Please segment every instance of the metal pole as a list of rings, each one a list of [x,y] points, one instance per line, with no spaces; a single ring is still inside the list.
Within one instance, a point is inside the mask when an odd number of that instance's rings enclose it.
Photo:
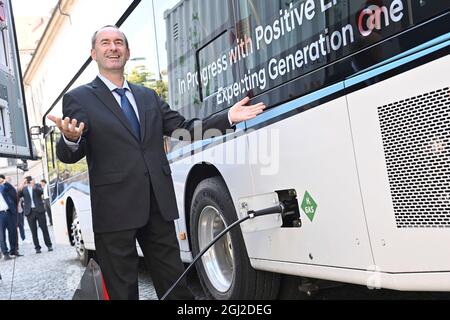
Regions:
[[[154,31],[155,35],[156,51],[157,57],[158,71],[159,81],[162,81],[162,77],[161,73],[160,64],[158,45],[158,39],[156,27],[155,11],[154,6],[154,0],[152,0],[153,17],[154,23]]]

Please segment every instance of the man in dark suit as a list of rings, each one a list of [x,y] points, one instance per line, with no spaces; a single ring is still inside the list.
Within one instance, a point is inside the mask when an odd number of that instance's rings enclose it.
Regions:
[[[128,83],[124,77],[124,67],[130,56],[127,38],[117,27],[105,26],[93,35],[91,57],[98,63],[99,75],[92,83],[76,88],[63,97],[63,119],[52,116],[48,118],[55,122],[63,134],[57,145],[57,154],[60,160],[67,163],[75,163],[86,156],[89,169],[93,225],[97,258],[103,273],[108,293],[112,299],[138,299],[138,255],[136,249],[136,238],[139,243],[152,276],[158,297],[162,296],[184,271],[173,221],[179,218],[170,167],[164,149],[163,135],[170,136],[176,129],[186,129],[192,134],[196,129],[204,131],[214,128],[224,132],[235,123],[256,117],[264,108],[263,104],[245,107],[248,98],[233,106],[228,114],[215,115],[203,120],[187,120],[171,109],[153,90]],[[168,298],[175,299],[191,299],[192,295],[183,281]]]
[[[51,226],[53,226],[52,213],[51,209],[50,192],[49,186],[46,180],[44,179],[42,179],[40,183],[43,191],[43,199],[44,207],[47,213],[49,220],[50,227]]]
[[[17,226],[17,193],[15,189],[11,184],[6,181],[6,177],[2,174],[0,176],[0,192],[3,199],[2,203],[0,206],[0,239],[1,249],[5,260],[10,259],[8,258],[19,256],[18,249]],[[10,248],[8,251],[6,241],[6,230],[8,230],[8,237]]]
[[[47,222],[45,214],[45,210],[42,198],[43,191],[39,184],[36,184],[34,179],[31,177],[26,177],[22,189],[19,190],[18,197],[24,199],[24,214],[27,218],[30,229],[32,233],[33,242],[35,246],[36,253],[41,254],[41,248],[38,236],[38,224],[43,234],[44,241],[49,251],[53,251],[52,245],[47,226]]]

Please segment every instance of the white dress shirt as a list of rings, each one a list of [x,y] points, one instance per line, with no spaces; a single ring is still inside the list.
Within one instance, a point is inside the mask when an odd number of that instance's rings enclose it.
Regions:
[[[9,210],[9,207],[5,199],[4,198],[2,193],[0,193],[0,211],[5,211]]]
[[[119,106],[121,106],[121,99],[120,95],[116,92],[113,90],[121,88],[117,86],[109,80],[100,74],[98,76],[105,84],[112,93],[116,100]],[[123,87],[123,89],[127,89],[126,92],[126,96],[130,102],[133,108],[138,119],[139,121],[139,114],[137,106],[137,104],[129,86],[128,82],[125,79]]]
[[[43,188],[43,199],[49,199],[49,188],[47,183]]]
[[[35,206],[33,198],[33,188],[30,184],[29,186],[27,186],[30,196],[31,200],[31,208],[35,208]]]
[[[118,88],[120,88],[102,75],[98,74],[99,79],[105,84],[112,93],[117,102],[120,107],[121,105],[121,99],[120,95],[116,92],[114,90]],[[137,106],[137,104],[128,83],[125,79],[123,87],[129,90],[126,90],[126,96],[130,102],[132,106],[139,121],[140,121],[139,114]],[[67,140],[65,136],[63,134],[63,138],[67,146],[69,146],[72,151],[76,151],[78,147],[81,137],[80,138],[77,142],[74,142]]]

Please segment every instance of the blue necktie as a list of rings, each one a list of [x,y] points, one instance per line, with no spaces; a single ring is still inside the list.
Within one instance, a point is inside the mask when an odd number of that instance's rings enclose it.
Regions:
[[[140,139],[140,124],[136,114],[129,100],[126,95],[126,88],[118,88],[114,90],[121,98],[121,107],[123,112],[132,128],[134,134],[139,141]]]

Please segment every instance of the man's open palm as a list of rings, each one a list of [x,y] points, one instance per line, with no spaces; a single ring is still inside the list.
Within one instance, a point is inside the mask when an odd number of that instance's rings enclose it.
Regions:
[[[234,124],[252,119],[261,114],[266,107],[263,103],[259,103],[255,105],[245,106],[251,100],[247,97],[242,100],[234,105],[230,110],[229,114],[231,122]]]
[[[78,121],[75,119],[71,119],[67,117],[64,120],[61,118],[56,117],[52,115],[48,115],[48,119],[54,122],[66,139],[73,142],[78,142],[83,133],[84,127],[85,129],[85,125],[82,121],[79,125],[79,127],[77,127]]]

